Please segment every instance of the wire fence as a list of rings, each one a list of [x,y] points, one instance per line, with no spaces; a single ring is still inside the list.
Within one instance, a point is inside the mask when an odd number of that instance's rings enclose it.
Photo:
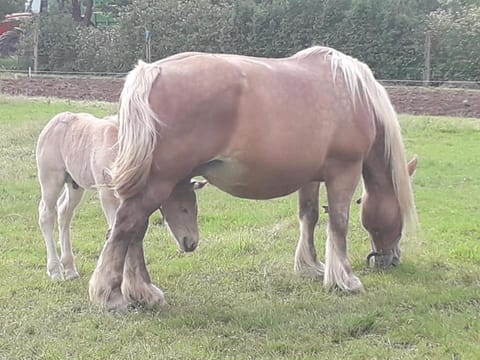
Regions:
[[[87,72],[65,71],[38,71],[35,73],[30,70],[20,70],[0,69],[0,79],[14,79],[27,77],[34,78],[105,78],[103,79],[113,78],[117,79],[125,77],[127,73],[125,72]],[[407,79],[377,79],[385,86],[403,86],[426,87],[442,87],[464,89],[471,89],[480,90],[480,81],[468,80],[431,80],[427,81],[423,80]]]

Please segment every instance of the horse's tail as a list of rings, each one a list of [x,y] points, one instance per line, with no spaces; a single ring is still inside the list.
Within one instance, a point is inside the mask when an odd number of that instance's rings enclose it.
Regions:
[[[377,125],[384,129],[385,159],[387,164],[391,170],[393,187],[399,204],[402,218],[404,232],[413,231],[417,226],[417,217],[410,178],[408,172],[406,156],[400,128],[396,113],[385,89],[379,82],[375,80],[373,73],[367,65],[351,57],[329,48],[327,54],[331,57],[332,72],[335,80],[337,68],[341,71],[347,87],[352,95],[354,106],[357,101],[364,102],[371,111],[373,111]]]
[[[157,124],[162,124],[151,108],[149,102],[149,95],[153,84],[160,72],[160,67],[154,63],[150,65],[140,60],[138,64],[127,76],[120,98],[120,107],[118,117],[119,126],[118,139],[118,154],[112,168],[112,178],[111,185],[115,190],[120,198],[125,199],[134,196],[145,183],[151,167],[153,153],[157,139]]]

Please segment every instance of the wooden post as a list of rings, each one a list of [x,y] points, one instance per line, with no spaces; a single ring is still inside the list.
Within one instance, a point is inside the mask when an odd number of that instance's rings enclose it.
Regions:
[[[146,62],[150,63],[151,61],[151,33],[149,30],[145,30],[145,39],[146,43],[145,44],[145,48]]]
[[[34,22],[33,43],[33,72],[37,74],[38,66],[38,52],[39,32],[39,20],[38,15],[34,15]]]
[[[430,85],[431,75],[431,35],[430,31],[427,31],[425,39],[424,59],[423,80],[423,84],[424,86],[428,86]]]

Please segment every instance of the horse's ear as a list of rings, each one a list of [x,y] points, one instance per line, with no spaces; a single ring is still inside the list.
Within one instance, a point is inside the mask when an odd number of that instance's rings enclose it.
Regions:
[[[407,165],[409,175],[411,178],[414,174],[416,170],[418,161],[418,157],[419,156],[415,155],[414,156]]]
[[[208,181],[205,180],[201,181],[195,180],[191,180],[191,184],[193,191],[201,189],[208,184]]]

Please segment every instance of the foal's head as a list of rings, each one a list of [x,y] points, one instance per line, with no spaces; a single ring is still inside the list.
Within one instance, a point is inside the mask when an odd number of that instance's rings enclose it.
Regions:
[[[398,201],[392,187],[391,189],[385,189],[374,191],[366,192],[361,200],[362,207],[361,218],[364,226],[370,234],[371,240],[372,251],[367,258],[367,267],[371,257],[375,257],[375,266],[378,268],[386,268],[392,265],[395,266],[399,264],[401,253],[399,245],[403,230],[402,218]],[[414,173],[417,165],[417,159],[415,156],[408,164],[408,172],[411,177]]]
[[[174,190],[168,199],[162,205],[161,210],[167,225],[174,237],[181,252],[191,252],[197,247],[199,240],[199,234],[197,218],[197,201],[195,191],[204,187],[208,183],[205,181],[197,181],[193,180],[190,182],[179,183]]]

